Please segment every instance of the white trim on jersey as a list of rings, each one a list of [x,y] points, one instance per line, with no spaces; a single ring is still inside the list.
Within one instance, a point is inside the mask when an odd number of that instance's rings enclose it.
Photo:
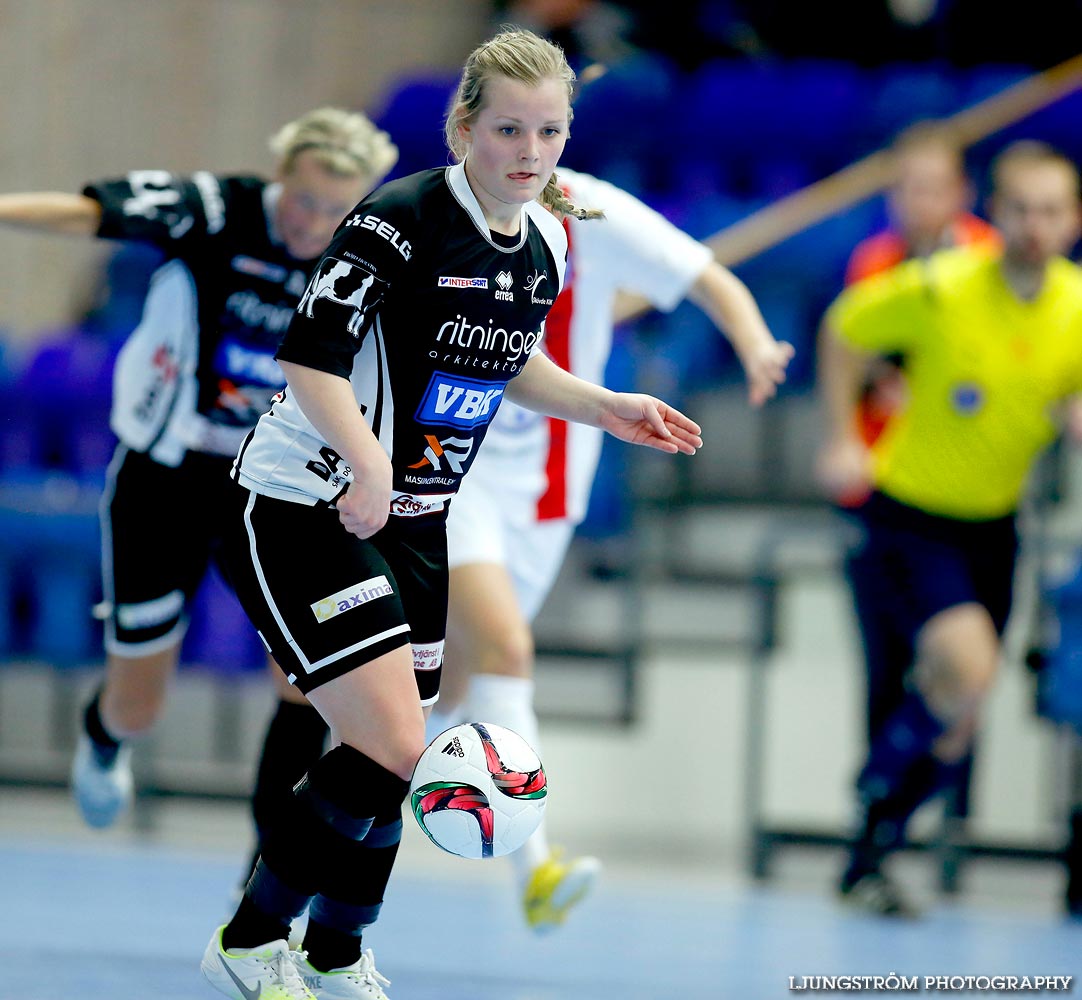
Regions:
[[[235,480],[249,490],[278,499],[312,505],[332,502],[354,478],[351,470],[348,474],[343,466],[325,479],[310,472],[308,459],[316,461],[325,442],[304,413],[295,396],[287,387],[284,398],[274,402],[270,413],[263,415],[241,450],[233,467]],[[392,454],[395,408],[384,334],[378,317],[354,359],[349,384],[370,429],[378,416],[380,423],[377,439],[390,459]]]
[[[503,253],[510,254],[521,250],[527,237],[526,214],[526,205],[520,207],[519,220],[519,242],[514,246],[505,246],[494,241],[482,208],[471,188],[465,173],[465,158],[461,161],[447,168],[445,172],[445,180],[454,198],[470,217],[478,231],[490,246]]]
[[[377,313],[369,338],[378,345],[381,362],[379,374],[380,386],[382,390],[382,405],[380,426],[377,440],[393,461],[394,420],[395,412],[394,398],[388,364],[388,353],[381,318]],[[373,405],[377,397],[374,393],[372,399]]]
[[[562,226],[546,208],[534,200],[522,205],[519,217],[519,242],[511,248],[493,241],[488,223],[481,206],[473,192],[465,175],[465,159],[446,169],[445,179],[454,198],[468,214],[478,231],[491,246],[501,252],[509,254],[521,250],[527,238],[528,232],[527,219],[531,219],[552,251],[558,272],[557,292],[563,285],[567,247],[565,234]]]
[[[567,235],[561,222],[546,208],[535,200],[526,204],[526,214],[535,224],[553,253],[557,269],[557,282],[554,288],[554,298],[564,286],[568,249]]]
[[[282,182],[274,182],[266,185],[263,190],[262,199],[263,208],[267,223],[268,237],[275,246],[286,246],[278,230],[277,223],[277,209],[282,191]]]
[[[141,320],[120,351],[114,370],[110,426],[117,438],[134,451],[148,452],[155,461],[171,467],[178,467],[190,445],[191,423],[196,414],[198,390],[196,375],[199,342],[198,297],[195,282],[185,263],[172,259],[155,272],[145,301]]]

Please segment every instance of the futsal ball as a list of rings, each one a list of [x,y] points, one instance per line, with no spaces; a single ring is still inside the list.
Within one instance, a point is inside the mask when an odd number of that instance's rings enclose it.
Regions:
[[[412,811],[425,835],[441,849],[464,858],[479,859],[505,855],[520,848],[541,823],[548,792],[546,775],[537,754],[521,736],[506,728],[490,723],[463,723],[441,733],[420,756],[414,771],[410,787]]]

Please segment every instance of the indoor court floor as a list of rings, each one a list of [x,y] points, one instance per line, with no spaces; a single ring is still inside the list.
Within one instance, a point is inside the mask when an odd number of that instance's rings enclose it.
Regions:
[[[562,931],[537,939],[522,926],[501,865],[445,858],[411,829],[389,891],[383,917],[367,938],[381,971],[392,980],[391,1000],[761,1000],[792,995],[789,977],[829,975],[957,975],[1074,976],[1082,972],[1082,925],[1061,918],[1056,901],[1060,875],[1050,866],[973,864],[966,881],[977,886],[951,901],[935,900],[925,919],[899,925],[839,909],[828,892],[836,858],[806,851],[778,861],[778,878],[765,886],[755,885],[724,864],[666,866],[665,858],[626,854],[608,863],[601,886]],[[79,827],[65,795],[0,789],[0,954],[5,972],[0,998],[23,1000],[209,1000],[218,995],[200,977],[198,961],[215,925],[223,921],[247,845],[247,824],[240,806],[166,802],[153,835],[139,835],[131,828],[96,835]],[[916,870],[927,872],[922,859],[901,859]]]

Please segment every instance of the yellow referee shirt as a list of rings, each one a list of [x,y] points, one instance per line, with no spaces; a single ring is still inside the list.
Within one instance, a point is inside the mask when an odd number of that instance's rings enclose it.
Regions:
[[[1082,391],[1082,269],[1063,258],[1050,261],[1041,291],[1034,301],[1021,301],[1004,281],[998,258],[986,249],[960,248],[941,251],[926,260],[908,262],[847,289],[831,307],[827,320],[845,343],[878,354],[903,353],[909,400],[873,447],[875,488],[906,504],[937,515],[968,520],[994,519],[1015,511],[1036,454],[1056,436],[1052,410],[1063,397]]]

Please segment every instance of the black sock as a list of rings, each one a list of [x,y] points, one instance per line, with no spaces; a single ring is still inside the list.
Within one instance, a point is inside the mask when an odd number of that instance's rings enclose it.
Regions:
[[[251,949],[278,939],[287,939],[292,921],[303,913],[315,891],[313,869],[324,853],[322,827],[317,818],[300,803],[295,822],[285,824],[268,842],[273,868],[263,858],[259,859],[237,911],[222,933],[223,948]],[[277,856],[283,851],[291,860],[283,860]]]
[[[104,686],[98,688],[85,710],[84,715],[84,729],[91,742],[91,746],[98,763],[105,768],[113,764],[120,748],[121,742],[113,737],[105,728],[100,715],[100,697]]]
[[[864,876],[878,871],[887,853],[897,845],[901,832],[891,813],[890,802],[875,801],[865,805],[862,818],[861,829],[851,844],[847,867],[842,878],[842,888],[849,888]]]
[[[303,948],[307,955],[307,960],[315,969],[324,972],[345,968],[357,962],[362,952],[362,936],[351,931],[325,925],[310,916],[306,930]]]
[[[865,801],[861,830],[851,846],[849,863],[842,884],[851,885],[864,875],[878,871],[886,855],[903,845],[908,822],[918,808],[943,788],[945,782],[954,778],[953,765],[946,765],[927,753],[913,762],[890,794],[882,798]]]
[[[363,931],[378,919],[384,894],[399,847],[402,827],[400,806],[376,819],[369,834],[361,841],[348,842],[339,837],[339,864],[337,877],[314,898],[309,909],[309,920],[303,944],[312,966],[324,972],[345,967],[356,962],[361,955]]]
[[[393,857],[386,855],[387,865],[361,861],[357,854],[366,850],[362,843],[371,835],[372,854],[382,861],[388,848],[396,847],[401,832],[400,809],[409,784],[354,748],[343,744],[332,749],[313,765],[293,792],[292,805],[265,837],[262,856],[248,884],[241,906],[223,933],[223,947],[251,948],[287,935],[290,920],[302,913],[316,893],[332,896],[337,902],[329,908],[330,926],[350,938],[351,944],[337,937],[319,957],[323,969],[355,963],[360,954],[360,931],[373,920],[379,908],[367,905],[369,900],[380,900]],[[374,828],[376,818],[394,812],[397,828]],[[379,886],[372,885],[372,874],[352,870],[359,865],[380,877]],[[356,878],[367,891],[358,899],[353,893]],[[348,959],[340,962],[338,957],[348,950]]]
[[[378,918],[384,893],[396,856],[402,832],[401,805],[410,787],[407,782],[355,749],[341,744],[327,754],[298,787],[298,798],[309,803],[326,820],[328,832],[318,891],[311,904],[304,947],[314,968],[328,970],[352,965],[360,957],[362,932]]]
[[[265,734],[251,805],[258,840],[262,840],[292,806],[294,786],[323,755],[329,728],[315,708],[310,705],[280,700]],[[243,881],[248,879],[254,870],[261,849],[258,843]]]
[[[227,951],[238,949],[245,950],[258,947],[275,940],[288,939],[291,921],[267,913],[257,907],[247,895],[242,898],[235,916],[224,929],[222,935],[222,947]]]

